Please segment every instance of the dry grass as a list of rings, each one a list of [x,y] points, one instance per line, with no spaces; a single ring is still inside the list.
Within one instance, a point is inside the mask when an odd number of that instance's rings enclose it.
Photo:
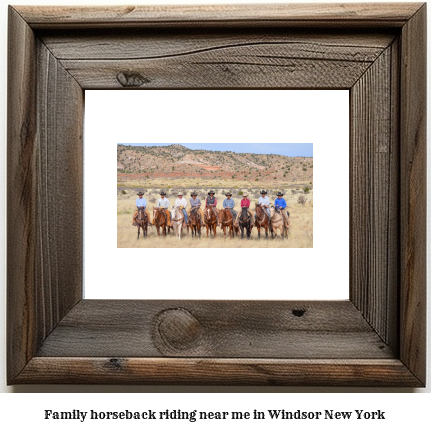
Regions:
[[[273,239],[265,240],[264,231],[261,229],[261,240],[259,241],[256,227],[252,229],[251,237],[249,241],[238,238],[223,238],[223,232],[217,229],[217,239],[211,238],[206,239],[206,228],[203,229],[201,239],[196,239],[186,234],[180,242],[172,232],[165,237],[158,237],[155,227],[149,227],[147,238],[143,239],[142,234],[137,241],[137,227],[132,226],[132,214],[135,209],[136,191],[131,191],[124,194],[118,193],[117,198],[117,248],[134,248],[138,247],[151,248],[209,248],[213,247],[220,248],[313,248],[313,200],[312,193],[308,194],[306,205],[297,204],[298,195],[293,195],[289,192],[284,193],[291,219],[291,228],[288,240],[283,240],[279,235]],[[158,189],[147,189],[145,195],[150,213],[158,198]],[[254,189],[249,194],[252,210],[253,210],[260,194]],[[225,198],[221,190],[216,190],[216,195],[218,202],[217,207],[222,209],[222,203]],[[239,209],[241,198],[236,191],[232,190],[233,195],[236,205],[235,210]],[[203,203],[206,197],[208,187],[204,192],[197,191]],[[173,206],[176,196],[172,192],[167,197]],[[275,199],[270,195],[271,203]],[[188,201],[190,196],[184,196]],[[187,188],[185,192],[190,192]]]
[[[189,190],[199,188],[207,190],[211,188],[215,189],[226,188],[231,188],[232,190],[251,189],[260,189],[264,188],[269,189],[273,188],[279,190],[285,190],[294,187],[312,187],[308,181],[298,181],[290,182],[284,179],[280,179],[271,181],[265,180],[265,182],[259,181],[257,182],[252,179],[248,180],[228,179],[189,178],[171,179],[149,178],[145,180],[145,189],[152,188],[157,190],[161,188],[174,189],[179,189],[183,188]],[[119,183],[117,185],[131,188],[137,188],[141,187],[141,183],[130,180]]]

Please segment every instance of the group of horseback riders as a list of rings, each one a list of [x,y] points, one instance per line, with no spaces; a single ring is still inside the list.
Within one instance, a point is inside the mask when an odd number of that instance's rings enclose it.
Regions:
[[[178,192],[178,197],[175,202],[175,207],[179,207],[182,211],[184,216],[184,225],[188,226],[191,211],[196,212],[200,215],[202,222],[204,219],[204,214],[201,208],[202,203],[196,192],[191,192],[190,205],[190,210],[186,210],[188,204],[182,192]],[[274,203],[274,209],[281,214],[286,228],[289,228],[289,213],[286,209],[287,205],[282,193],[278,191],[277,198]],[[236,203],[232,198],[232,193],[228,192],[225,194],[226,198],[223,202],[223,208],[229,210],[235,220],[233,225],[238,227],[240,214],[234,208]],[[168,210],[170,204],[165,191],[161,190],[160,197],[157,202],[157,207],[166,211],[167,221],[167,226],[172,227],[171,216]],[[210,190],[205,201],[205,207],[213,210],[218,219],[219,210],[217,208],[217,199],[213,190]],[[271,217],[270,210],[270,201],[266,190],[261,190],[258,204],[268,214],[268,221]],[[246,209],[251,219],[251,227],[255,226],[255,220],[256,214],[253,215],[250,209],[250,201],[246,192],[244,192],[240,203],[241,209]],[[148,223],[152,225],[149,212],[146,208],[147,204],[146,199],[143,197],[144,193],[140,191],[136,200],[136,204],[137,208],[142,207],[147,215]],[[133,220],[132,225],[136,225],[136,219],[138,216],[138,211],[137,209],[133,215]]]

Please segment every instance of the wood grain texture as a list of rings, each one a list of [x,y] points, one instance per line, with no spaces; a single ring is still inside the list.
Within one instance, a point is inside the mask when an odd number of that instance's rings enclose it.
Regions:
[[[37,170],[36,182],[38,207],[34,213],[37,223],[37,231],[35,257],[37,264],[35,271],[35,289],[38,294],[36,306],[43,324],[39,326],[43,340],[64,316],[82,296],[83,222],[83,90],[42,43],[38,42],[37,60],[38,80],[37,94],[38,108],[38,134],[36,164]]]
[[[82,163],[83,91],[76,82],[38,40],[33,35],[26,23],[10,7],[9,12],[9,70],[8,115],[11,120],[8,125],[8,312],[8,377],[16,376],[34,355],[46,337],[62,318],[82,296]]]
[[[35,307],[34,274],[35,270],[34,253],[36,238],[36,227],[33,211],[37,204],[35,189],[35,176],[36,104],[35,39],[29,27],[13,9],[9,9],[8,50],[8,119],[7,137],[8,141],[7,152],[7,207],[8,211],[7,224],[7,311],[8,325],[7,334],[8,376],[16,376],[35,354],[38,342],[35,333]]]
[[[39,38],[58,60],[144,60],[188,55],[227,48],[232,48],[250,45],[265,49],[266,45],[277,44],[291,44],[296,46],[294,53],[299,58],[309,58],[313,55],[315,59],[326,60],[353,61],[374,61],[381,52],[392,42],[396,35],[396,30],[360,33],[350,30],[335,33],[329,30],[312,31],[304,29],[276,29],[269,31],[265,29],[248,29],[242,30],[228,29],[222,32],[209,29],[195,29],[147,31],[142,29],[125,31],[112,31],[107,34],[105,31],[68,31],[58,35],[48,31],[38,31]]]
[[[66,51],[61,56],[61,62],[84,89],[137,87],[136,88],[288,88],[293,89],[310,87],[310,83],[315,88],[350,88],[374,62],[385,48],[396,37],[393,32],[370,36],[345,34],[337,41],[333,34],[322,35],[286,33],[246,33],[242,35],[224,33],[222,38],[210,32],[190,34],[186,32],[178,39],[177,34],[163,35],[158,41],[152,36],[141,35],[132,39],[119,35],[114,49],[108,54],[105,48],[101,47],[100,36],[81,37],[81,50],[75,40],[53,42],[52,38],[44,37],[44,41],[53,52],[58,52],[66,46]],[[128,74],[141,79],[125,83],[117,77]]]
[[[154,6],[85,7],[49,7],[43,8],[28,6],[22,6],[18,7],[19,12],[32,28],[43,29],[51,28],[58,29],[70,27],[77,28],[101,28],[136,27],[154,26],[183,27],[199,25],[200,27],[212,25],[225,27],[232,26],[247,26],[251,27],[262,26],[269,27],[273,25],[277,26],[320,27],[351,27],[355,26],[388,27],[401,27],[416,11],[421,3],[369,3],[352,4],[322,4],[316,3],[302,4],[212,5]]]
[[[47,338],[38,353],[39,356],[56,357],[118,356],[137,357],[168,355],[184,357],[291,358],[392,358],[393,354],[390,349],[364,320],[362,314],[348,301],[340,302],[208,301],[109,301],[83,300],[65,317]],[[171,344],[158,335],[161,328],[153,329],[159,322],[159,315],[167,310],[179,310],[190,315],[199,325],[199,337],[195,343]],[[182,336],[184,328],[183,321],[177,326],[178,336]],[[175,338],[170,328],[171,340]]]
[[[168,384],[213,385],[243,385],[340,386],[370,386],[389,387],[393,386],[414,387],[422,385],[399,360],[343,360],[333,359],[317,360],[255,359],[155,358],[95,358],[46,358],[34,357],[23,372],[17,379],[17,383],[42,383],[133,384]]]
[[[26,7],[10,8],[8,90],[8,383],[134,383],[424,386],[425,380],[425,62],[425,8],[420,4],[372,4],[345,5],[302,5],[189,7],[39,8]],[[84,88],[165,88],[351,88],[350,302],[106,301],[82,301],[82,145]],[[110,28],[109,36],[101,35],[100,28]]]
[[[403,28],[401,40],[401,63],[402,67],[401,86],[401,140],[400,175],[401,182],[400,211],[400,226],[401,230],[400,249],[401,303],[400,352],[401,359],[421,381],[425,383],[426,365],[425,349],[426,333],[426,192],[426,32],[426,4],[421,8]]]
[[[398,151],[397,127],[394,119],[398,119],[398,105],[392,98],[398,96],[393,88],[398,86],[397,76],[392,74],[393,64],[398,62],[397,50],[391,44],[378,58],[351,90],[351,121],[350,204],[350,298],[384,341],[388,343],[390,335],[392,348],[397,351],[396,339],[390,329],[397,327],[397,310],[396,301],[389,300],[395,295],[393,287],[398,285],[397,239],[398,201],[398,178],[396,170],[390,169],[397,166],[399,156]]]
[[[363,34],[348,32],[335,35],[331,32],[314,33],[310,32],[274,31],[222,32],[189,30],[185,31],[167,32],[137,32],[112,34],[106,39],[98,33],[70,35],[60,39],[47,34],[41,36],[43,41],[81,85],[85,89],[120,88],[233,88],[241,87],[254,88],[266,88],[287,87],[293,89],[308,88],[311,82],[314,88],[350,88],[370,66],[395,37],[394,32]],[[134,76],[134,80],[123,80],[118,77]]]

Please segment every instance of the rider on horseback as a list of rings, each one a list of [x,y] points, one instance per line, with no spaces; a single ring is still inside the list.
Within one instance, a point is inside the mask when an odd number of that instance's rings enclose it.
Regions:
[[[253,214],[252,213],[249,208],[250,206],[250,201],[248,198],[247,192],[243,192],[243,197],[241,201],[241,209],[245,207],[246,209],[247,207],[247,211],[250,216],[251,220],[251,226],[250,224],[251,229],[253,227],[255,223]],[[239,220],[240,214],[239,212],[235,220],[235,226],[239,226]]]
[[[230,197],[232,197],[232,193],[228,192],[225,194],[227,198],[223,201],[223,206],[225,209],[229,209],[231,213],[233,218],[236,219],[237,215],[237,212],[234,210],[235,204],[234,200]]]
[[[168,226],[172,227],[170,213],[168,210],[170,204],[168,199],[164,197],[167,195],[166,194],[163,190],[159,192],[161,197],[158,199],[157,206],[163,210],[167,217],[167,226]]]
[[[188,214],[189,216],[189,218],[192,211],[197,211],[200,216],[201,220],[201,224],[202,222],[203,224],[204,216],[202,209],[199,207],[201,207],[201,203],[200,198],[197,197],[197,193],[196,192],[192,192],[191,195],[192,198],[190,200],[191,208]]]
[[[289,226],[288,217],[289,219],[289,212],[287,212],[286,207],[287,206],[286,202],[283,197],[282,199],[283,194],[280,192],[277,193],[277,198],[274,203],[274,205],[275,209],[279,211],[284,221],[286,228],[290,227]]]
[[[175,202],[175,207],[179,207],[181,209],[184,216],[184,224],[186,225],[188,221],[188,217],[186,209],[187,205],[187,201],[184,197],[183,199],[183,194],[184,193],[180,192],[178,193],[178,197]]]
[[[213,195],[216,193],[212,190],[211,189],[208,193],[208,197],[206,199],[206,207],[208,207],[212,208],[215,214],[216,218],[218,218],[218,209],[216,208],[217,202],[217,198]]]
[[[270,219],[270,211],[269,207],[270,205],[270,201],[268,196],[266,196],[267,192],[266,190],[262,190],[261,193],[262,196],[259,199],[259,203],[262,208],[268,215],[268,219]]]
[[[136,205],[139,210],[139,207],[143,207],[148,219],[148,224],[151,225],[150,219],[150,215],[148,211],[149,210],[146,210],[147,203],[145,198],[143,198],[143,191],[142,193],[141,191],[137,193],[138,197],[136,200]],[[137,226],[136,218],[138,217],[138,210],[136,210],[133,215],[133,220],[132,224],[133,226]]]

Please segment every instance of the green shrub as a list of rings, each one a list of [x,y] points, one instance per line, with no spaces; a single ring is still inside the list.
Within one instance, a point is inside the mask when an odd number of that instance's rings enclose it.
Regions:
[[[121,193],[122,194],[124,195],[128,193],[124,190],[122,190]]]
[[[239,191],[238,194],[238,195],[242,196],[243,195],[243,191]]]
[[[305,195],[306,194],[309,193],[310,190],[307,186],[304,190]]]

